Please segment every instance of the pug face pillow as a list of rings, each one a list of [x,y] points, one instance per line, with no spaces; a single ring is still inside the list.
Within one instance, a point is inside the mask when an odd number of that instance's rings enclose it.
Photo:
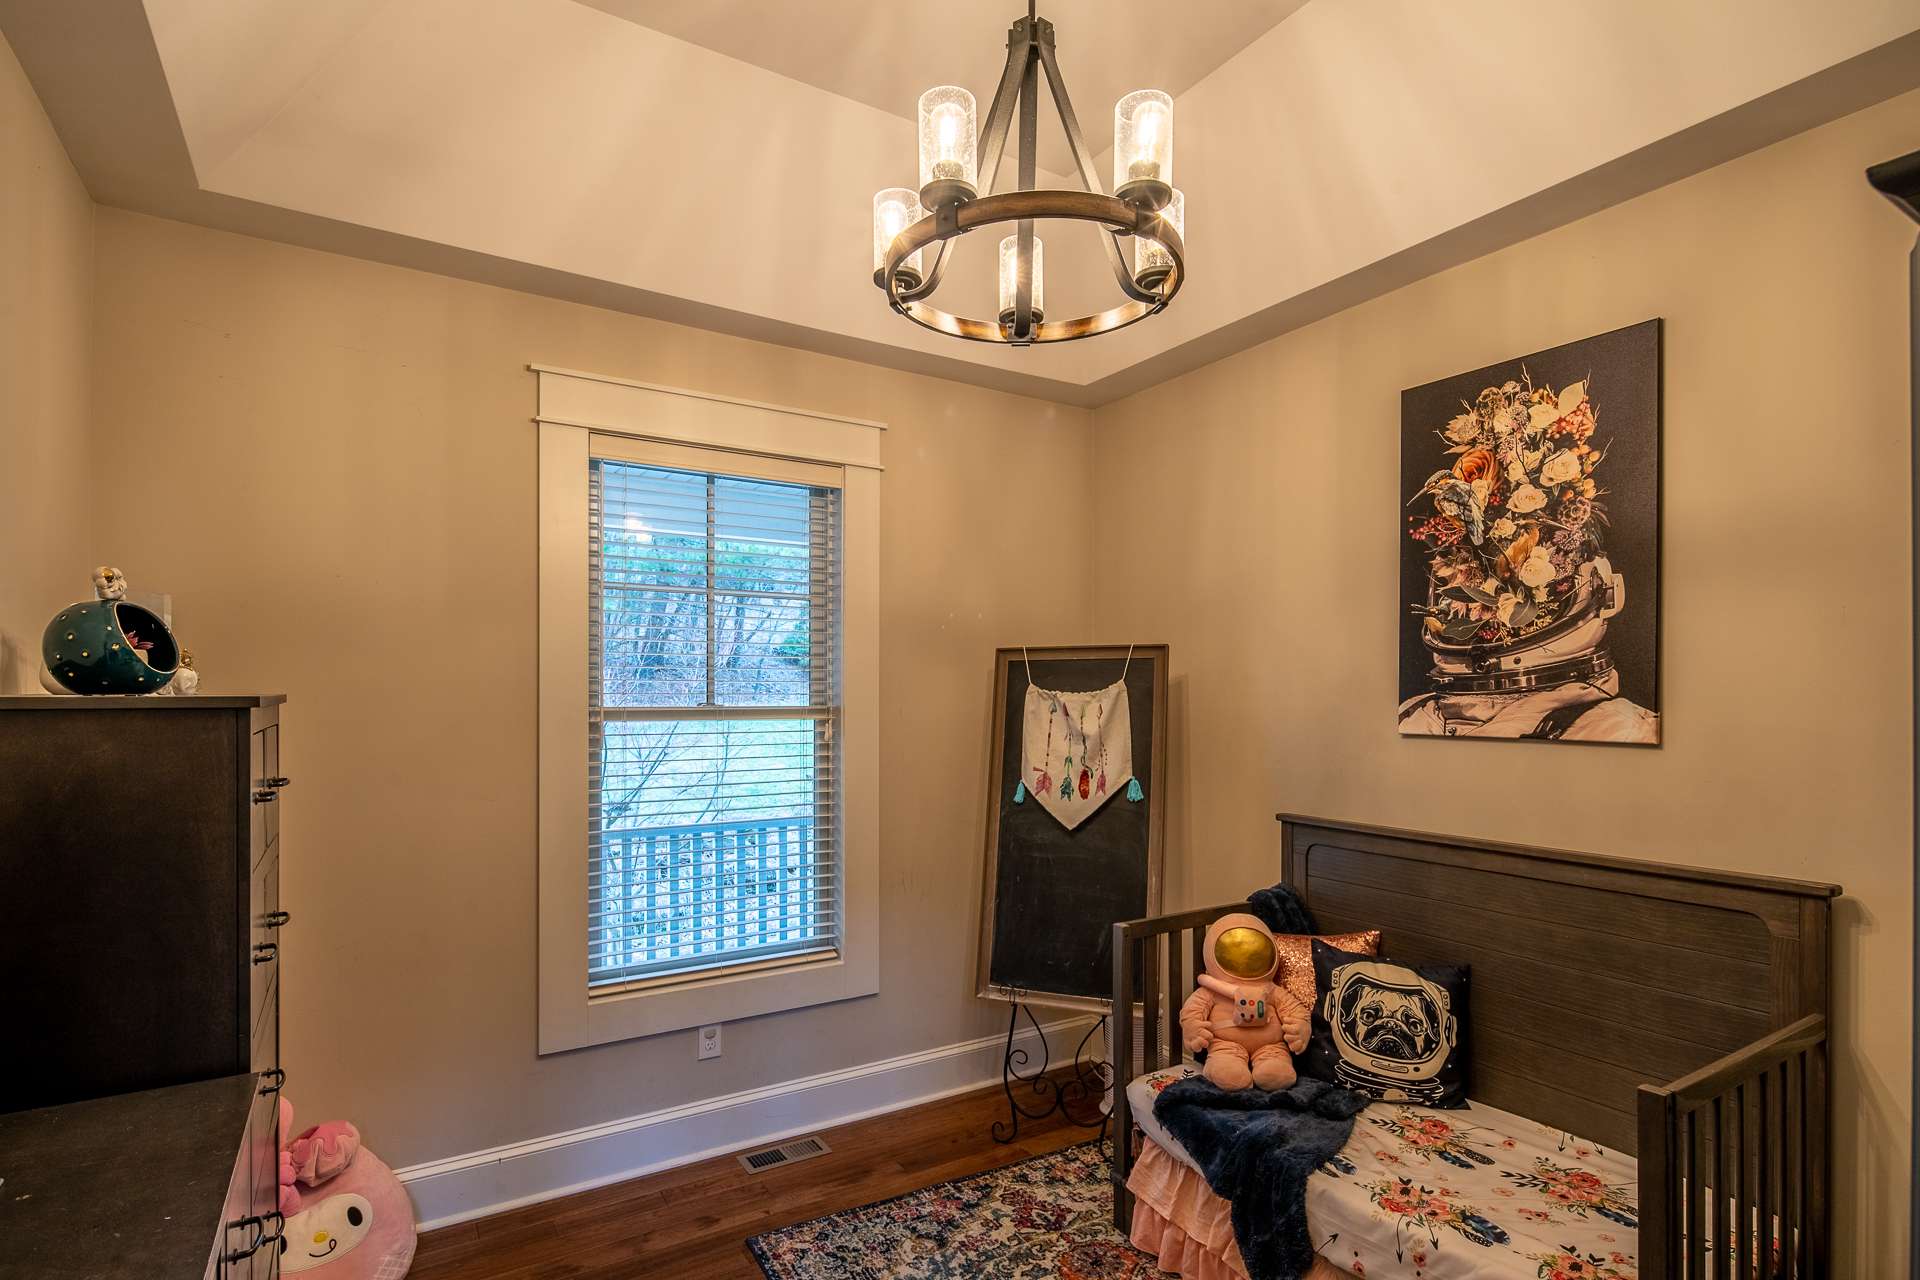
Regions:
[[[1439,1108],[1465,1106],[1466,1085],[1463,1034],[1466,1025],[1468,969],[1461,965],[1407,966],[1371,956],[1341,951],[1315,939],[1312,946],[1317,992],[1312,1014],[1312,1038],[1302,1064],[1308,1074],[1384,1100],[1413,1102]]]

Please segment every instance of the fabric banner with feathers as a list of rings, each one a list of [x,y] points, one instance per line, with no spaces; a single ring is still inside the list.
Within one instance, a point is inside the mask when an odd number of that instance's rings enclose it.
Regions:
[[[1068,830],[1076,828],[1124,788],[1132,801],[1143,797],[1133,773],[1130,704],[1124,681],[1090,692],[1060,692],[1029,685],[1024,702],[1021,781],[1014,801],[1019,804],[1029,792]]]

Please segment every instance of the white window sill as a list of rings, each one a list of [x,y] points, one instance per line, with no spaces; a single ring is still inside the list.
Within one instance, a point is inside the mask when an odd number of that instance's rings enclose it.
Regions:
[[[840,953],[831,951],[769,968],[759,964],[729,966],[696,974],[663,975],[652,986],[587,994],[578,1040],[550,1046],[543,1035],[542,1053],[663,1033],[875,994],[879,986],[872,966],[854,966]]]
[[[830,945],[804,951],[742,962],[732,962],[722,958],[708,964],[693,966],[644,978],[610,979],[600,983],[589,982],[589,1000],[614,999],[625,995],[648,994],[702,984],[730,977],[820,964],[838,959],[838,949]]]

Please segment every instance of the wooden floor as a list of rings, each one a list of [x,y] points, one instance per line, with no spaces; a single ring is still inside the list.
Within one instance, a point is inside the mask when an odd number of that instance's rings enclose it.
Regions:
[[[998,1087],[824,1131],[831,1154],[750,1176],[731,1155],[422,1234],[410,1280],[627,1280],[646,1276],[675,1280],[761,1280],[762,1273],[743,1244],[749,1236],[1046,1153],[1087,1139],[1095,1132],[1060,1121],[1022,1122],[1016,1143],[1002,1146],[991,1139],[988,1126],[1005,1113],[1005,1098]]]

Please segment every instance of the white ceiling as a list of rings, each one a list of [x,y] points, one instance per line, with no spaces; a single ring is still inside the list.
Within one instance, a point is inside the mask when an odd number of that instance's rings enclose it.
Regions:
[[[579,0],[614,16],[910,120],[924,89],[954,83],[973,91],[983,117],[1005,65],[1007,27],[1027,10],[1018,2],[907,0],[805,0],[799,3],[745,3],[737,0]],[[1305,3],[1301,0],[1203,0],[1171,7],[1162,0],[1047,0],[1038,13],[1055,26],[1057,58],[1087,141],[1097,154],[1112,143],[1112,105],[1124,94],[1144,86],[1181,94]],[[1071,156],[1045,114],[1041,165],[1059,174],[1072,172]]]
[[[922,84],[958,78],[985,92],[1009,14],[996,4],[795,0],[90,0],[83,6],[0,0],[0,22],[91,192],[104,203],[1082,404],[1104,401],[1920,83],[1920,7],[1907,0],[1400,0],[1211,0],[1149,28],[1142,0],[1067,0],[1044,11],[1060,23],[1063,69],[1091,132],[1119,90],[1153,82],[1177,91],[1177,181],[1187,191],[1190,283],[1166,315],[1098,340],[1017,351],[931,335],[888,312],[870,280],[870,193],[914,176],[913,100]],[[1114,301],[1095,230],[1045,226],[1050,314],[1099,310]],[[991,243],[966,244],[940,296],[977,312],[991,307]]]

